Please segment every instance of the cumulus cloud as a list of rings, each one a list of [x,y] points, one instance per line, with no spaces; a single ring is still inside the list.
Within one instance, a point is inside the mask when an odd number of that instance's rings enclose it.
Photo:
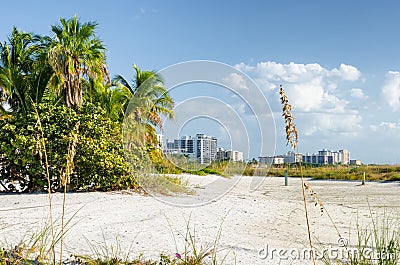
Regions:
[[[316,63],[310,64],[297,64],[293,62],[286,64],[282,64],[275,62],[259,62],[256,66],[250,66],[243,63],[236,65],[237,68],[247,73],[254,78],[257,83],[262,87],[264,91],[269,92],[273,91],[277,89],[277,84],[283,84],[288,95],[291,101],[297,110],[306,112],[322,110],[334,112],[343,111],[349,102],[334,95],[334,91],[338,88],[338,82],[345,81],[356,81],[361,77],[361,73],[356,67],[349,65],[341,64],[339,68],[327,69]]]
[[[301,128],[305,135],[311,136],[317,133],[325,135],[330,133],[351,135],[361,129],[360,123],[363,117],[356,112],[351,113],[341,114],[325,114],[321,115],[320,113],[308,113],[306,117],[302,117],[302,121]]]
[[[330,75],[339,77],[340,78],[344,80],[350,81],[354,81],[358,80],[361,76],[361,72],[355,67],[350,65],[341,64],[339,68],[334,68],[331,72],[330,70]]]
[[[390,71],[386,74],[386,79],[382,88],[382,96],[385,102],[390,106],[393,111],[397,111],[400,110],[400,72]]]
[[[230,87],[241,90],[248,90],[248,88],[247,84],[242,75],[240,75],[236,73],[232,73],[227,77],[223,78],[223,83],[229,87]]]
[[[352,110],[349,106],[349,101],[336,92],[343,82],[354,82],[361,79],[362,73],[355,67],[351,65],[341,64],[336,68],[327,69],[316,63],[308,64],[300,64],[292,62],[288,64],[284,64],[268,61],[266,62],[261,62],[253,66],[241,63],[235,67],[250,75],[258,84],[262,88],[268,99],[276,100],[279,83],[283,85],[291,103],[294,107],[296,112],[304,112],[308,114],[301,118],[301,123],[310,125],[304,128],[307,135],[312,135],[319,131],[342,131],[346,133],[360,129],[361,116],[358,111]],[[362,89],[354,89],[350,92],[356,97],[364,96]],[[276,103],[275,108],[279,106]]]
[[[352,89],[351,90],[351,96],[358,99],[366,99],[367,97],[364,93],[362,89],[358,88],[354,88]]]

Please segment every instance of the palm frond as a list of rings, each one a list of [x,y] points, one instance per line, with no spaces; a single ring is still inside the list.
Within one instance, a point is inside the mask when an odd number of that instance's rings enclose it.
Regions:
[[[97,24],[96,22],[87,22],[82,24],[76,16],[67,20],[63,18],[59,19],[61,24],[51,27],[54,34],[54,39],[49,45],[48,54],[49,62],[54,71],[54,75],[57,75],[57,79],[63,83],[61,87],[63,91],[64,102],[68,107],[79,106],[82,104],[82,83],[85,78],[98,78],[104,80],[104,77],[108,78],[105,63],[105,48],[101,40],[97,38],[95,31]]]

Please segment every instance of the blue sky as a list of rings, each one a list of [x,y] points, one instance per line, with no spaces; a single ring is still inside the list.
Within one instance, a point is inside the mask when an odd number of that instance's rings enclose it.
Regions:
[[[107,59],[111,74],[121,74],[128,78],[132,75],[131,64],[135,63],[143,69],[159,70],[176,63],[189,60],[215,60],[234,66],[243,71],[256,81],[269,102],[275,117],[277,132],[276,153],[288,152],[283,134],[277,90],[280,84],[284,85],[290,100],[293,104],[297,125],[300,131],[299,151],[311,153],[323,148],[335,150],[345,148],[350,150],[352,158],[357,158],[369,163],[400,163],[400,118],[400,52],[400,1],[365,1],[324,1],[318,0],[300,1],[296,0],[262,1],[106,1],[30,1],[16,0],[5,3],[0,24],[0,40],[5,41],[13,26],[39,34],[50,34],[50,25],[57,23],[60,17],[68,18],[76,14],[84,21],[94,20],[99,23],[98,34],[107,46]]]

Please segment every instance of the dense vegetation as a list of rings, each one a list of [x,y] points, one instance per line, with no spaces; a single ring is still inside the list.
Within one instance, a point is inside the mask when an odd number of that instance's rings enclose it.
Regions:
[[[163,86],[163,82],[157,74],[151,71],[142,71],[134,64],[134,82],[130,84],[120,75],[110,78],[107,68],[104,43],[96,36],[97,23],[91,22],[81,23],[76,16],[70,19],[60,19],[60,23],[51,27],[51,36],[40,36],[14,29],[8,39],[0,44],[0,135],[2,142],[0,149],[0,190],[30,192],[40,190],[47,190],[50,182],[51,190],[59,190],[63,181],[68,181],[69,190],[106,190],[138,187],[136,181],[131,172],[123,151],[122,138],[122,124],[129,102],[135,130],[140,133],[136,147],[144,152],[154,149],[156,128],[161,126],[161,115],[166,115],[169,119],[173,117],[173,102]],[[140,165],[137,157],[129,157],[129,162]]]

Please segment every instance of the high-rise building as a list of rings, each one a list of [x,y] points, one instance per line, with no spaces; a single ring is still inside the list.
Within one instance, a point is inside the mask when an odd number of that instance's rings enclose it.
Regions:
[[[348,150],[344,149],[340,150],[339,150],[338,154],[339,158],[339,163],[343,164],[344,165],[348,165],[350,162],[350,154]]]
[[[238,151],[234,150],[224,150],[223,148],[219,148],[217,152],[217,160],[224,161],[242,162],[244,161],[243,156],[243,152]]]
[[[179,141],[179,148],[184,149],[186,154],[193,154],[194,152],[194,138],[193,140],[191,136],[182,136],[180,140]]]
[[[175,149],[175,144],[174,140],[167,139],[166,144],[166,149]]]
[[[330,165],[335,165],[339,164],[346,165],[350,164],[350,154],[348,150],[331,151],[326,149],[324,149],[312,154],[307,153],[306,155],[296,154],[291,151],[284,155],[280,156],[273,156],[259,157],[260,163],[271,163],[273,164],[290,163],[302,162],[311,164]],[[283,161],[279,160],[283,157]]]
[[[216,160],[217,156],[217,138],[215,137],[208,136],[204,134],[196,134],[195,145],[195,150],[196,158],[200,164],[208,164]]]
[[[346,165],[350,163],[350,158],[349,151],[344,149],[342,150],[336,151],[332,151],[325,149],[318,151],[318,153],[316,154],[307,154],[303,156],[303,160],[305,163],[316,164],[330,165],[341,164]]]
[[[195,152],[194,147],[195,143],[194,139],[190,136],[183,136],[179,139],[175,139],[173,140],[167,139],[166,147],[167,147],[164,151],[165,154],[180,155],[186,155],[190,158],[192,158],[195,156]]]
[[[234,150],[230,150],[226,152],[228,152],[228,157],[230,157],[233,162],[242,162],[244,161],[243,152],[238,151]]]
[[[288,163],[290,164],[295,163],[302,162],[302,154],[293,152],[294,151],[290,151],[286,153],[288,154],[283,155],[284,161],[284,163]]]
[[[174,155],[186,155],[189,159],[194,160],[201,164],[209,164],[216,160],[227,160],[237,162],[241,161],[242,162],[244,161],[243,152],[238,151],[234,150],[223,150],[222,148],[218,149],[218,140],[216,137],[208,136],[204,134],[198,133],[195,137],[187,136],[182,136],[181,138],[172,140],[167,139],[166,144],[166,148],[163,150],[165,154]]]

